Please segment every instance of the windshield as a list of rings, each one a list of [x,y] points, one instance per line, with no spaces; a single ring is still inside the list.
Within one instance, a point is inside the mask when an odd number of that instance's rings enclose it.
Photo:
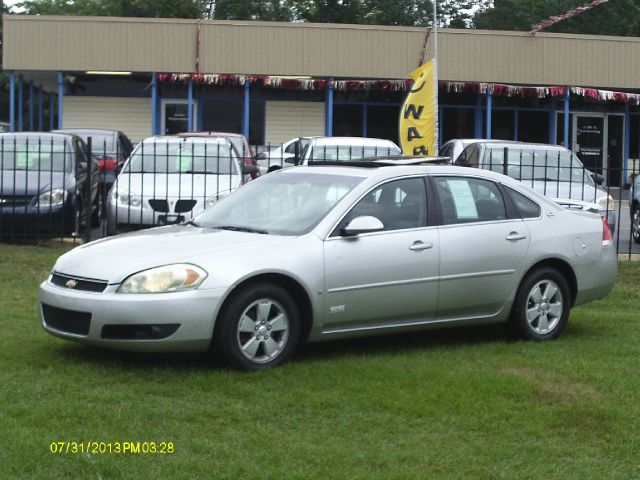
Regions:
[[[71,152],[69,147],[65,141],[57,141],[53,142],[49,139],[44,138],[41,140],[36,138],[28,140],[20,140],[8,139],[8,141],[3,140],[0,149],[0,170],[21,171],[62,172],[71,171]]]
[[[377,157],[395,155],[400,155],[401,153],[399,148],[393,145],[385,146],[342,145],[315,145],[311,147],[309,163],[320,161],[345,161],[356,160],[365,157]]]
[[[136,147],[124,172],[129,173],[214,174],[239,174],[238,158],[227,142],[223,140],[213,141],[205,139],[168,140],[146,141]]]
[[[541,149],[533,150],[507,149],[507,170],[504,172],[504,148],[493,148],[485,152],[484,163],[487,168],[500,173],[505,173],[512,178],[523,181],[565,182],[578,183],[593,186],[594,182],[578,158],[569,151],[565,150],[550,151]]]
[[[249,183],[226,198],[218,202],[201,214],[196,220],[198,225],[204,227],[254,231],[265,233],[285,235],[299,235],[307,232],[320,222],[329,211],[350,191],[365,178],[364,177],[292,172],[269,174]]]

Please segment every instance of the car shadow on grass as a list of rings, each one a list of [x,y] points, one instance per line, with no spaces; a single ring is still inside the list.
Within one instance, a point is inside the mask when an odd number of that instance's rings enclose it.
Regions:
[[[503,325],[499,324],[492,325],[457,327],[402,333],[390,333],[382,335],[328,341],[302,345],[293,361],[336,358],[353,355],[398,354],[408,353],[435,348],[444,348],[451,349],[464,346],[492,342],[508,343],[512,341],[507,334]]]
[[[83,363],[96,366],[145,370],[153,368],[169,368],[175,370],[181,369],[186,370],[197,370],[224,367],[212,355],[195,353],[166,353],[130,352],[85,345],[78,345],[60,344],[55,347],[55,353],[65,360],[75,363]]]
[[[493,343],[508,345],[520,343],[508,335],[503,324],[457,327],[402,333],[390,333],[381,335],[302,344],[291,360],[295,364],[343,358],[351,356],[400,355],[439,348],[450,350],[463,347]],[[227,367],[210,353],[163,353],[129,352],[84,345],[66,344],[55,345],[55,354],[72,363],[82,363],[105,367],[147,370],[159,368],[190,371],[197,370],[223,370]],[[569,337],[587,337],[591,335],[591,329],[582,325],[572,325],[569,332],[565,332],[560,338]]]

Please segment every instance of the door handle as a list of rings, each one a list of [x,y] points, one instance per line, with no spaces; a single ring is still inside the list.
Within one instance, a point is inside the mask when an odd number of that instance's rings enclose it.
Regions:
[[[511,241],[515,241],[522,240],[527,238],[527,234],[519,234],[518,232],[512,231],[506,236],[506,240]]]
[[[415,251],[420,251],[429,249],[433,248],[433,243],[431,242],[424,243],[420,241],[415,241],[414,244],[409,247],[410,250]]]

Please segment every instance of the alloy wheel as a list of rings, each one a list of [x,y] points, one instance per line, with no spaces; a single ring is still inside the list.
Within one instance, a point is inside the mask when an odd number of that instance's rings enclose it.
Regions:
[[[526,319],[531,329],[536,333],[542,335],[547,334],[555,329],[559,323],[563,313],[563,299],[562,292],[558,284],[551,280],[546,279],[536,283],[529,293],[526,308]]]
[[[278,302],[273,299],[263,298],[253,302],[244,310],[238,322],[236,336],[238,345],[243,356],[252,362],[260,364],[270,362],[279,356],[285,348],[289,337],[290,323],[285,308]]]

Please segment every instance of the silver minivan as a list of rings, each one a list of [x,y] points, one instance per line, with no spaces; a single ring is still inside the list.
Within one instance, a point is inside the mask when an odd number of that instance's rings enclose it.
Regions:
[[[574,153],[562,146],[509,141],[481,140],[467,146],[453,163],[456,165],[487,169],[507,175],[522,182],[567,208],[599,211],[608,222],[613,231],[617,225],[614,200],[605,190],[596,185],[590,173]]]

